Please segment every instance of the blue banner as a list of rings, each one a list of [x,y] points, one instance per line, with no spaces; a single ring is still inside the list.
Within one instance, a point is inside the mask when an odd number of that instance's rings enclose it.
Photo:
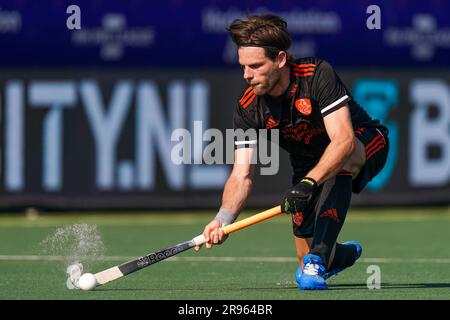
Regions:
[[[336,66],[413,67],[440,67],[449,65],[450,47],[450,1],[384,1],[362,0],[340,1],[244,1],[193,1],[183,0],[151,1],[49,1],[14,0],[0,2],[0,66],[94,66],[98,67],[125,66],[172,67],[217,67],[224,68],[236,66],[236,51],[227,34],[226,28],[234,19],[270,11],[286,19],[293,41],[290,52],[295,56],[316,56],[330,61]],[[80,28],[72,28],[78,24]]]

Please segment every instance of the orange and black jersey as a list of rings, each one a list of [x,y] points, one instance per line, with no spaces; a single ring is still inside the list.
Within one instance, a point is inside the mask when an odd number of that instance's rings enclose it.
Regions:
[[[346,105],[349,106],[353,126],[355,130],[361,127],[377,127],[381,126],[379,121],[371,118],[363,108],[353,99],[349,91],[342,82],[329,63],[323,60],[311,57],[296,60],[290,68],[290,85],[283,95],[275,98],[268,95],[258,96],[254,93],[251,87],[246,88],[240,97],[233,115],[234,129],[279,129],[279,145],[290,154],[292,164],[297,173],[304,172],[305,175],[319,160],[330,141],[325,128],[323,118],[333,112]],[[256,141],[236,141],[236,148],[245,147],[251,147]]]

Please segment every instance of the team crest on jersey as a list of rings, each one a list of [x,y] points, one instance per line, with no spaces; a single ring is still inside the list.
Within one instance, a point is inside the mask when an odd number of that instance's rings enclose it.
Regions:
[[[298,227],[302,224],[303,220],[303,213],[301,212],[296,212],[296,213],[292,215],[292,220],[295,226]]]
[[[295,101],[295,106],[300,113],[307,116],[311,114],[312,110],[312,106],[310,100],[306,98],[300,98]]]

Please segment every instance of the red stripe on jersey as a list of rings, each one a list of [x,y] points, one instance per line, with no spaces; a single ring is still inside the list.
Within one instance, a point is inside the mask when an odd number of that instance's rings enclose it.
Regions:
[[[304,74],[295,72],[294,73],[295,76],[303,77],[312,76],[313,74],[312,72],[308,73],[302,73]]]
[[[311,72],[315,70],[315,68],[293,68],[294,71],[301,72]]]
[[[252,96],[251,94],[250,97],[245,103],[246,104],[243,104],[244,109],[248,107],[254,100],[256,96],[257,95],[253,92]]]
[[[266,124],[266,128],[269,129],[270,129],[278,125],[278,122],[276,121],[271,117],[270,117],[267,122]]]
[[[252,96],[256,95],[255,94],[252,90],[251,93],[247,95],[243,100],[242,98],[241,104],[243,105],[247,103],[248,100],[252,98]]]
[[[245,99],[247,96],[252,90],[251,91],[252,87],[250,86],[245,92],[241,98],[240,101],[241,105],[244,99],[245,101]]]

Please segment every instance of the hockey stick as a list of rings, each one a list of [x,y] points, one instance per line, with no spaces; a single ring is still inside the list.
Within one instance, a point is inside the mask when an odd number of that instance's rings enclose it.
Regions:
[[[94,274],[97,284],[96,286],[102,285],[144,268],[149,266],[192,248],[197,245],[203,245],[206,241],[202,234],[190,240],[180,243],[174,246],[169,247],[153,253],[151,253],[135,259]],[[224,227],[223,231],[226,235],[244,228],[262,221],[278,215],[281,213],[281,207],[278,206],[254,215]]]

